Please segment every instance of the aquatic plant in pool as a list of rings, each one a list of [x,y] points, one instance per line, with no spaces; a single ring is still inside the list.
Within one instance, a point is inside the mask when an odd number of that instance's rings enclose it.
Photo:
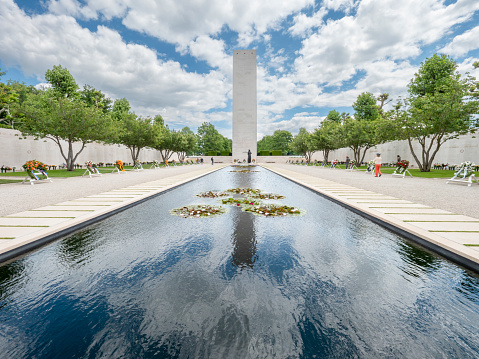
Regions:
[[[171,210],[172,215],[177,215],[184,218],[196,218],[214,216],[220,215],[226,213],[226,209],[220,206],[200,205],[189,205],[191,206],[186,206],[178,208]]]
[[[314,193],[262,168],[252,175],[230,173],[225,168],[124,211],[0,267],[0,356],[8,358],[386,358],[479,358],[479,280],[478,276],[331,202]],[[249,188],[285,195],[285,199],[273,200],[278,204],[304,209],[305,215],[265,217],[243,211],[243,206],[228,206],[225,214],[188,220],[170,214],[170,209],[189,206],[193,198],[197,205],[219,206],[221,198],[195,197],[199,193],[210,191],[225,191],[232,188]]]

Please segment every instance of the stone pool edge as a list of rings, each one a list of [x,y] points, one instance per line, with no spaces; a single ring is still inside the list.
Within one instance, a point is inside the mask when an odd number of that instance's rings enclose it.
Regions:
[[[465,246],[440,236],[427,230],[418,227],[392,217],[386,214],[373,210],[368,207],[340,197],[330,192],[317,187],[300,179],[306,176],[297,172],[297,178],[272,168],[267,165],[260,165],[264,168],[306,188],[320,195],[325,198],[346,208],[397,234],[401,235],[407,239],[419,244],[428,249],[474,272],[479,273],[479,252],[472,250]],[[316,180],[334,183],[333,181],[316,178]],[[344,186],[339,184],[337,186]]]
[[[228,165],[224,165],[211,169],[205,169],[205,173],[196,174],[190,178],[183,179],[171,184],[166,184],[160,188],[151,191],[141,195],[118,203],[107,208],[100,209],[93,212],[70,219],[56,225],[48,226],[44,229],[38,230],[11,240],[7,243],[0,244],[0,265],[37,249],[64,236],[71,234],[83,228],[98,222],[139,204],[140,204],[169,191],[177,188],[192,181],[222,169]],[[5,217],[1,217],[2,219],[15,218],[13,214]],[[143,182],[144,186],[158,181]],[[176,176],[163,178],[167,182]],[[112,191],[117,191],[126,190],[126,188],[120,188]],[[81,198],[75,201],[85,199]]]

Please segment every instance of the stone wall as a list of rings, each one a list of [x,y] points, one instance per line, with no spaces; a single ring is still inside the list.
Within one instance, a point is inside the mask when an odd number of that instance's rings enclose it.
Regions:
[[[26,161],[34,159],[45,163],[49,165],[59,165],[65,163],[57,144],[51,140],[45,139],[40,139],[36,140],[31,136],[22,136],[21,132],[15,130],[0,128],[0,166],[3,165],[10,167],[16,167],[18,171]],[[126,163],[132,163],[131,154],[128,148],[122,145],[104,145],[97,143],[89,143],[78,157],[76,163],[83,164],[88,160],[95,162],[113,163],[117,160],[121,160]],[[162,160],[160,152],[152,149],[142,149],[140,153],[139,160],[144,161]],[[81,147],[81,143],[75,143],[74,148],[75,154]],[[66,149],[67,142],[63,142],[64,149]],[[174,154],[171,159],[177,159]]]
[[[477,164],[479,163],[479,135],[470,134],[458,137],[458,139],[450,140],[444,143],[435,157],[433,163],[455,164],[459,164],[465,161],[471,161]],[[381,153],[381,157],[384,163],[392,163],[396,161],[396,156],[399,154],[403,160],[407,160],[411,162],[411,167],[416,168],[418,167],[412,155],[407,141],[394,141],[379,145],[368,150],[363,160],[366,162],[375,158],[377,152]],[[340,161],[344,161],[347,155],[353,159],[353,151],[348,148],[343,148],[329,153],[328,160],[338,159]],[[417,141],[414,141],[413,147],[417,156],[421,159],[421,147]],[[323,155],[321,151],[313,154],[313,160],[323,161]]]

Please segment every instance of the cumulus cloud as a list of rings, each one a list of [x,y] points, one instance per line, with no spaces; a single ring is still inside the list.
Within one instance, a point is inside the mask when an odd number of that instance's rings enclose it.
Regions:
[[[171,114],[176,113],[172,109],[192,112],[199,111],[207,111],[213,108],[224,108],[228,100],[226,96],[230,85],[221,72],[217,71],[201,74],[186,72],[180,63],[172,60],[162,61],[155,51],[142,45],[124,42],[119,33],[104,26],[98,26],[96,33],[81,27],[74,18],[64,15],[56,16],[48,14],[29,17],[12,2],[3,0],[2,11],[0,15],[0,32],[5,35],[0,38],[0,57],[5,64],[19,64],[25,74],[37,75],[40,80],[47,69],[59,64],[67,68],[80,84],[89,84],[103,91],[114,98],[126,97],[134,109],[141,109],[140,115],[153,115],[167,108]]]
[[[479,3],[474,0],[460,0],[453,4],[446,6],[439,0],[426,0],[419,2],[412,0],[397,1],[393,0],[363,0],[358,6],[356,14],[343,17],[337,20],[330,20],[315,33],[303,40],[300,55],[295,62],[298,80],[305,82],[315,82],[331,85],[338,85],[350,79],[360,70],[369,63],[386,58],[394,60],[403,60],[413,58],[421,54],[421,46],[433,43],[438,40],[456,24],[467,21],[479,7]]]
[[[452,56],[463,57],[461,56],[467,55],[471,51],[479,48],[478,38],[479,40],[479,25],[455,37],[452,42],[443,47],[439,52],[448,54]]]

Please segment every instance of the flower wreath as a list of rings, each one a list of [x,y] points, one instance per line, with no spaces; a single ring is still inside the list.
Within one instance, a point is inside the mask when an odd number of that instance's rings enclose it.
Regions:
[[[117,160],[115,164],[116,164],[116,166],[119,170],[123,172],[125,171],[123,166],[123,162],[121,160]]]
[[[409,161],[403,160],[399,162],[395,165],[397,166],[395,172],[399,174],[402,174],[409,166]]]
[[[455,174],[457,176],[459,176],[462,172],[463,174],[463,178],[466,178],[471,176],[474,172],[474,170],[475,164],[470,161],[466,161],[466,162],[461,163],[458,170]]]
[[[46,171],[48,167],[46,164],[36,160],[31,160],[24,163],[22,167],[26,170],[29,177],[33,178],[38,180],[38,177],[32,171],[37,170],[42,173],[42,174],[46,179],[47,175]]]

